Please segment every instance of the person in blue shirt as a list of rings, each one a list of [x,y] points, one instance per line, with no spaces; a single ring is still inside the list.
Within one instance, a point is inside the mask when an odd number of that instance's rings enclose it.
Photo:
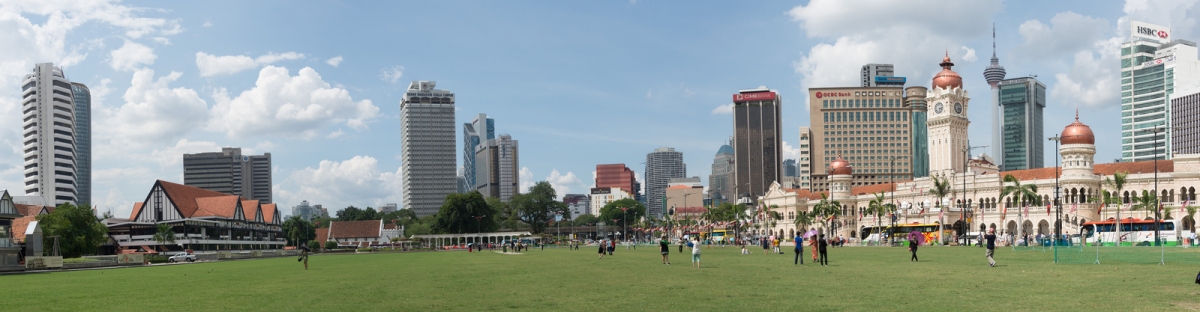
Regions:
[[[799,255],[803,253],[803,242],[802,238],[798,232],[793,240],[795,244],[794,252],[795,254],[794,265],[799,264],[803,264],[803,262],[799,256]]]

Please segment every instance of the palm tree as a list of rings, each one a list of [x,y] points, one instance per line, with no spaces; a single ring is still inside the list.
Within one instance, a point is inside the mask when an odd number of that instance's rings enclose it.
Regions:
[[[160,246],[168,243],[175,244],[175,234],[170,226],[163,224],[158,224],[156,233],[153,235],[153,239],[160,244]]]
[[[890,212],[895,210],[893,204],[885,202],[885,196],[883,192],[875,194],[875,199],[871,200],[867,209],[863,212],[866,214],[875,216],[876,225],[875,229],[877,234],[880,233],[880,216],[886,212]],[[882,243],[880,239],[876,244]]]
[[[1185,207],[1187,214],[1183,219],[1185,230],[1189,231],[1194,232],[1195,228],[1195,215],[1198,209],[1194,206],[1189,205]]]
[[[1002,198],[1009,196],[1013,197],[1013,203],[1019,204],[1023,202],[1027,202],[1027,204],[1040,205],[1041,200],[1037,193],[1037,187],[1033,184],[1028,184],[1022,185],[1019,179],[1009,173],[1003,180],[1004,184],[1000,196]],[[1018,220],[1018,227],[1023,227],[1023,220],[1019,216]],[[1018,215],[1021,216],[1021,207],[1018,207]],[[1024,231],[1023,229],[1018,232],[1019,236]]]
[[[821,195],[821,200],[813,208],[812,214],[817,217],[820,217],[820,221],[826,230],[828,235],[832,235],[832,233],[828,222],[830,217],[836,216],[841,214],[841,203],[836,200],[830,200],[823,192]]]
[[[940,209],[942,209],[941,204],[944,198],[950,194],[951,190],[951,183],[949,179],[940,179],[937,177],[933,177],[933,187],[929,189],[930,194],[936,197],[938,201],[934,204]],[[938,244],[944,244],[943,231],[943,223],[941,219],[941,215],[939,213],[939,219]]]
[[[1123,189],[1127,181],[1128,172],[1115,172],[1112,177],[1105,177],[1103,183],[1106,186],[1110,187],[1113,191],[1110,193],[1105,190],[1106,203],[1111,204],[1117,204],[1117,210],[1116,217],[1117,221],[1116,233],[1117,240],[1115,243],[1116,246],[1120,246],[1120,239],[1121,235],[1120,230],[1120,206],[1123,202],[1122,197]]]

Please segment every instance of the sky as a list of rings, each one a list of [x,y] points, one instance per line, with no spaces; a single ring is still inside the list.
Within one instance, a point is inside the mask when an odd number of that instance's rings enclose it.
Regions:
[[[996,29],[997,53],[1010,78],[1034,75],[1049,87],[1044,135],[1052,136],[1073,121],[1074,112],[1097,133],[1098,160],[1118,159],[1120,127],[1119,44],[1128,38],[1130,19],[1171,26],[1175,38],[1200,41],[1200,5],[1195,1],[960,1],[956,0],[760,2],[696,1],[305,1],[207,1],[203,2],[0,0],[0,155],[0,188],[20,194],[22,159],[19,82],[39,62],[52,62],[63,67],[69,79],[90,86],[93,99],[93,201],[99,210],[128,216],[133,202],[143,201],[155,180],[182,182],[182,154],[241,147],[246,154],[272,153],[274,198],[286,214],[302,200],[338,209],[348,206],[369,207],[401,202],[398,103],[409,81],[427,80],[456,93],[458,151],[461,147],[461,125],[482,112],[495,119],[496,131],[520,141],[521,187],[548,180],[560,194],[585,192],[593,185],[595,164],[624,163],[642,176],[646,154],[664,145],[683,152],[689,175],[707,179],[715,152],[732,134],[731,95],[738,90],[766,86],[782,95],[785,158],[797,158],[798,127],[808,126],[807,88],[857,86],[859,68],[866,63],[890,63],[912,85],[928,86],[944,53],[948,53],[971,96],[969,138],[975,142],[990,142],[988,87],[981,74],[992,53],[992,24]],[[1054,148],[1047,148],[1046,164],[1054,164]]]

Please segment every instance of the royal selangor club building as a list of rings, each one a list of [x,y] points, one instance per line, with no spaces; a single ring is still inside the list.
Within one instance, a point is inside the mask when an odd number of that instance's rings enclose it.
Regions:
[[[127,219],[117,218],[105,219],[104,223],[108,228],[115,253],[127,253],[156,251],[178,251],[186,249],[201,250],[245,250],[282,249],[286,242],[282,229],[281,215],[275,204],[264,204],[257,200],[250,200],[237,196],[159,180],[154,185],[144,201],[135,203],[131,214]],[[175,234],[174,243],[160,243],[153,238],[160,223],[170,226]]]

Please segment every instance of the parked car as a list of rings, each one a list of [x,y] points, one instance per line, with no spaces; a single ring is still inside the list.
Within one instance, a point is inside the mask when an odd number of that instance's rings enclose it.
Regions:
[[[197,259],[196,255],[187,253],[186,252],[182,252],[172,256],[168,258],[168,262],[173,263],[182,261],[191,262],[195,262]]]

